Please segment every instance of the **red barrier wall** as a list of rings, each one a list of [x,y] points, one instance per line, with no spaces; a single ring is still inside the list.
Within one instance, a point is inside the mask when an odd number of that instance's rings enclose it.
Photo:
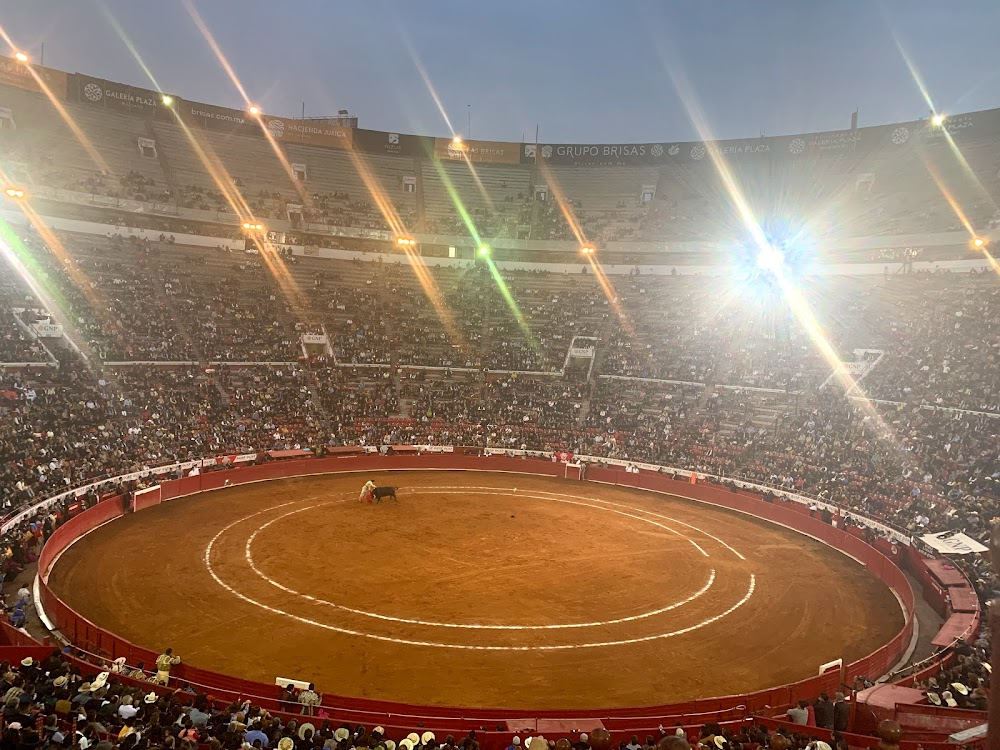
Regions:
[[[854,557],[899,594],[909,614],[913,611],[914,595],[906,578],[890,559],[855,536],[812,518],[803,506],[785,501],[769,503],[746,491],[737,492],[707,483],[694,485],[652,472],[628,473],[622,469],[590,467],[587,480],[671,493],[763,518],[807,534]],[[162,483],[162,501],[221,487],[255,481],[334,472],[428,469],[476,470],[562,476],[564,465],[538,459],[436,453],[385,456],[368,454],[275,462],[205,473]],[[835,672],[749,694],[702,699],[673,705],[610,710],[557,710],[532,712],[539,718],[578,718],[581,728],[599,718],[615,735],[646,734],[661,724],[731,721],[768,708],[786,706],[801,698],[810,700],[823,691],[833,694],[839,688],[839,675]],[[58,528],[45,546],[39,562],[41,599],[48,615],[59,630],[78,647],[107,659],[124,656],[130,665],[143,660],[148,667],[158,654],[134,645],[96,626],[64,605],[48,587],[45,579],[59,553],[82,534],[124,513],[118,497],[101,503]],[[409,732],[416,723],[442,733],[463,731],[525,716],[526,711],[489,708],[465,709],[417,706],[364,699],[327,696],[324,703],[339,721],[375,722]],[[179,679],[203,687],[221,700],[251,697],[268,709],[277,709],[277,686],[256,683],[182,664],[171,673]],[[858,675],[877,677],[888,672],[909,644],[913,625],[911,613],[903,629],[893,640],[874,653],[846,667],[848,682]],[[493,750],[493,737],[483,750]],[[508,740],[497,739],[497,748]]]

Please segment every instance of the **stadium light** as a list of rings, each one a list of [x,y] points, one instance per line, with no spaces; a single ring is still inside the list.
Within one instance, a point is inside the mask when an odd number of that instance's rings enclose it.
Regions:
[[[478,254],[483,257],[488,257],[490,254],[490,248],[485,245],[479,247]]]
[[[977,248],[983,248],[986,244],[986,240],[982,238],[978,237],[973,240],[973,246]]]
[[[258,223],[244,222],[242,226],[244,230],[261,232],[264,230],[264,226],[262,224]]]
[[[584,246],[580,248],[580,252],[585,255],[591,255],[596,252],[594,247],[590,246]]]
[[[452,144],[458,146],[462,144],[463,140],[460,135],[455,135],[452,139]]]
[[[162,104],[169,107],[173,104],[173,97],[169,95],[165,94],[161,98]]]
[[[400,236],[396,240],[396,244],[401,247],[409,247],[414,246],[417,244],[414,239]]]
[[[248,109],[248,113],[252,116],[256,117],[261,114],[261,108],[257,105],[250,105]]]
[[[935,127],[941,127],[944,123],[947,118],[947,116],[943,114],[934,114],[931,121]]]
[[[19,51],[14,54],[14,58],[19,62],[23,63],[27,63],[29,60],[28,56],[23,52]]]
[[[26,193],[23,189],[11,186],[12,187],[8,187],[4,190],[4,194],[9,198],[16,200],[22,200],[26,197]]]
[[[757,266],[761,269],[775,274],[782,266],[784,262],[784,258],[782,253],[774,247],[768,247],[760,251],[757,256],[756,261]]]

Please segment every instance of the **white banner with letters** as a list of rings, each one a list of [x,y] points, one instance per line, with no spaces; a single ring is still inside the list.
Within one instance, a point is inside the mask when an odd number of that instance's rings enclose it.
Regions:
[[[928,534],[920,536],[920,540],[939,553],[949,555],[961,555],[987,552],[989,548],[961,532],[942,532],[935,534]]]

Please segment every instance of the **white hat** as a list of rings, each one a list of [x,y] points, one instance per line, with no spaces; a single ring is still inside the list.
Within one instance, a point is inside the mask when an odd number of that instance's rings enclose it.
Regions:
[[[512,744],[516,746],[518,746],[521,744],[521,740],[519,736],[514,736],[512,739]]]
[[[387,750],[396,750],[396,743],[390,739],[386,739],[383,744]]]
[[[300,739],[305,739],[305,734],[306,730],[311,730],[314,734],[316,729],[315,725],[309,722],[304,722],[298,729],[298,735]]]
[[[21,665],[27,667],[31,667],[34,662],[33,658],[29,656],[21,660]]]
[[[435,740],[435,736],[431,731],[427,731],[423,733],[420,739],[421,740],[421,744],[426,745]]]
[[[372,731],[372,733],[384,734],[385,730],[382,726],[376,726]]]
[[[156,703],[158,695],[154,692],[149,692],[151,693],[146,694],[144,698],[144,702],[148,704]]]
[[[951,687],[955,689],[955,691],[964,696],[966,696],[969,694],[969,690],[967,686],[959,682],[951,683]]]
[[[91,688],[91,692],[94,692],[105,686],[110,675],[110,672],[101,672],[92,683]]]
[[[585,742],[587,742],[589,738],[587,733],[581,733],[579,738],[581,742],[587,743]]]
[[[403,750],[414,750],[414,743],[407,737],[398,742],[398,748],[403,748]]]
[[[334,737],[338,742],[346,739],[350,736],[350,732],[344,727],[341,727],[334,731]]]
[[[940,696],[949,707],[957,707],[957,702],[950,691],[944,691]]]
[[[18,730],[22,729],[22,727],[21,723],[17,722],[13,722],[8,725],[8,728],[14,730]]]
[[[418,734],[414,732],[409,733],[406,738],[414,745],[419,744],[420,738]]]
[[[54,679],[53,683],[55,687],[62,687],[66,685],[68,681],[68,676],[62,675]]]
[[[816,741],[816,750],[832,750],[831,746],[827,743],[823,741]]]
[[[293,750],[294,746],[294,740],[290,737],[282,737],[279,741],[277,746],[278,750]]]

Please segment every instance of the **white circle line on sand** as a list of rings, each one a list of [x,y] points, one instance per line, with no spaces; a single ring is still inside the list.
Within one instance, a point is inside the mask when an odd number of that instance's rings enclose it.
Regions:
[[[209,543],[205,551],[204,562],[212,578],[222,587],[241,600],[266,611],[306,624],[339,633],[367,638],[379,641],[408,645],[447,649],[490,651],[549,651],[618,646],[669,638],[695,631],[722,619],[743,606],[753,595],[756,583],[755,576],[751,572],[749,586],[746,594],[735,604],[718,614],[687,627],[674,631],[636,638],[589,643],[528,646],[483,646],[412,640],[364,632],[335,626],[295,615],[255,600],[243,594],[227,584],[215,573],[210,560],[212,549],[216,541],[229,529],[242,522],[245,518],[231,523],[218,532]]]
[[[258,568],[252,556],[251,547],[258,534],[272,525],[289,516],[319,507],[322,503],[293,510],[279,516],[258,527],[249,537],[245,546],[245,557],[249,566],[260,578],[276,588],[314,603],[325,605],[344,611],[381,620],[416,625],[460,629],[483,630],[550,630],[595,627],[635,621],[648,618],[676,609],[689,603],[707,593],[714,583],[716,576],[716,570],[711,568],[709,579],[700,590],[682,600],[654,610],[636,615],[595,622],[537,625],[501,625],[470,623],[453,623],[405,618],[384,615],[339,604],[300,592],[273,579]],[[521,492],[517,496],[526,498],[547,500],[556,498],[538,497],[529,493]],[[478,494],[490,494],[513,497],[512,493],[498,489],[497,492],[481,492]],[[656,526],[663,526],[647,519],[639,519]],[[437,489],[427,489],[428,493],[440,494]],[[588,506],[604,510],[610,510],[599,506]]]
[[[600,499],[542,490],[531,490],[540,494],[584,500],[600,503],[616,507],[626,508],[677,523],[693,530],[715,541],[730,551],[741,560],[747,560],[742,554],[722,539],[696,526],[672,517],[649,510],[635,507]],[[452,490],[457,489],[480,490],[499,489],[495,487],[471,487],[448,486],[434,489]],[[411,492],[417,488],[406,488]],[[640,488],[632,488],[627,489],[636,489],[649,492]],[[682,494],[675,497],[684,498]]]
[[[532,490],[528,492],[519,492],[515,487],[513,492],[497,487],[475,487],[443,486],[428,488],[406,488],[408,492],[420,493],[461,494],[470,490],[481,491],[492,491],[492,494],[513,495],[531,497],[531,493],[545,494],[551,496],[537,499],[550,499],[569,504],[608,510],[613,513],[649,523],[665,530],[689,542],[705,557],[710,557],[703,547],[696,542],[675,529],[640,516],[591,504],[597,501],[608,505],[607,501],[602,501],[586,497]],[[628,506],[618,505],[633,510],[645,511]],[[573,500],[564,498],[574,498]]]

